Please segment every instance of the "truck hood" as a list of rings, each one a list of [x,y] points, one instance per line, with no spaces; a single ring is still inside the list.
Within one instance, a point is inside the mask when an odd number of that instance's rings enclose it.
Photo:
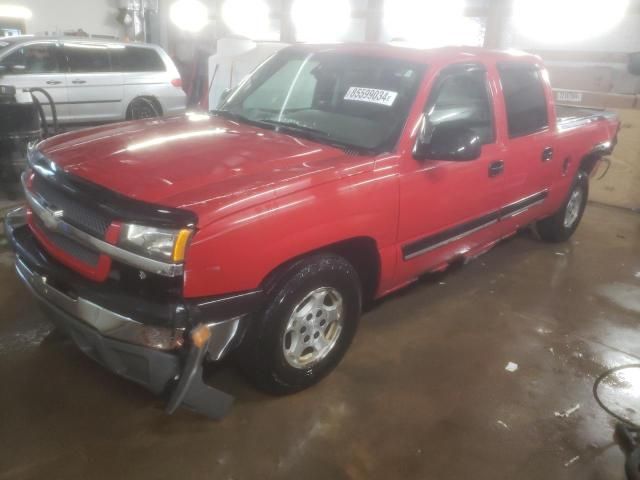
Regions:
[[[163,206],[186,209],[196,213],[202,226],[231,213],[274,198],[349,175],[358,174],[373,167],[373,158],[351,155],[334,147],[204,114],[188,114],[184,116],[124,123],[80,131],[54,137],[40,145],[40,151],[64,171],[131,198]]]

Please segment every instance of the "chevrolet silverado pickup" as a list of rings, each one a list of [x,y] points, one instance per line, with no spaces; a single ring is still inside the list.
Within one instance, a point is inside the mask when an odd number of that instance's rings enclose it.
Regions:
[[[28,204],[6,216],[5,231],[16,254],[16,271],[55,324],[69,335],[82,350],[105,367],[166,397],[169,414],[182,405],[216,418],[227,412],[233,397],[204,383],[202,365],[232,355],[256,386],[276,394],[291,393],[312,386],[338,365],[353,339],[363,304],[407,285],[426,272],[444,270],[450,263],[474,258],[525,226],[535,225],[542,241],[565,242],[577,228],[587,203],[589,174],[615,146],[620,122],[606,111],[555,106],[546,70],[537,56],[463,48],[419,50],[377,45],[305,46],[287,47],[261,65],[223,100],[218,110],[170,118],[134,121],[56,136],[31,149],[22,182]]]

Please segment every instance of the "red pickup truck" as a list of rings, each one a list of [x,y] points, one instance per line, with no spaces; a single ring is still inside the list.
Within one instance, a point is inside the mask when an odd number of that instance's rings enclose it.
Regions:
[[[378,45],[292,46],[271,57],[224,99],[219,110],[170,118],[123,123],[57,136],[32,149],[23,182],[28,205],[8,215],[4,226],[16,253],[16,271],[57,324],[89,355],[111,370],[168,397],[168,413],[182,405],[218,418],[229,408],[232,397],[203,383],[202,363],[233,355],[258,387],[279,394],[295,392],[316,383],[340,362],[355,334],[363,304],[405,286],[426,272],[444,269],[454,261],[473,259],[522,227],[535,223],[543,241],[566,241],[577,228],[588,199],[588,175],[615,144],[620,122],[609,112],[555,106],[546,71],[537,56],[461,48],[417,50]]]

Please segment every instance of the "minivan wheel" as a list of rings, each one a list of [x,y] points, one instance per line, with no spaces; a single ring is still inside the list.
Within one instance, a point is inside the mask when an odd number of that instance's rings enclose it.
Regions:
[[[238,353],[239,362],[243,371],[258,388],[273,394],[290,394],[309,387],[319,381],[336,367],[346,352],[356,332],[361,310],[362,295],[359,277],[353,266],[342,257],[332,254],[319,254],[299,261],[289,269],[287,274],[268,292],[269,298],[263,311],[254,317]]]
[[[140,97],[133,100],[130,104],[127,111],[127,119],[132,120],[138,120],[159,117],[161,114],[159,107],[152,99]]]
[[[537,231],[542,239],[549,242],[562,242],[567,240],[571,237],[578,227],[585,210],[588,198],[589,188],[588,176],[584,171],[579,171],[574,180],[567,198],[560,209],[553,216],[537,222]]]

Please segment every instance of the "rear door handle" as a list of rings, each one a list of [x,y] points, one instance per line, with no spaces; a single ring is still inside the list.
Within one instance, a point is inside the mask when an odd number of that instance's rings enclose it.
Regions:
[[[58,85],[62,83],[62,81],[57,81],[51,80],[46,82],[47,85]]]
[[[552,160],[554,154],[554,150],[553,147],[547,147],[543,150],[542,155],[542,161],[546,162]]]
[[[75,84],[86,84],[87,82],[83,80],[73,80],[72,83]]]
[[[500,160],[494,162],[490,164],[488,173],[491,178],[498,176],[502,174],[504,170],[504,161]]]

